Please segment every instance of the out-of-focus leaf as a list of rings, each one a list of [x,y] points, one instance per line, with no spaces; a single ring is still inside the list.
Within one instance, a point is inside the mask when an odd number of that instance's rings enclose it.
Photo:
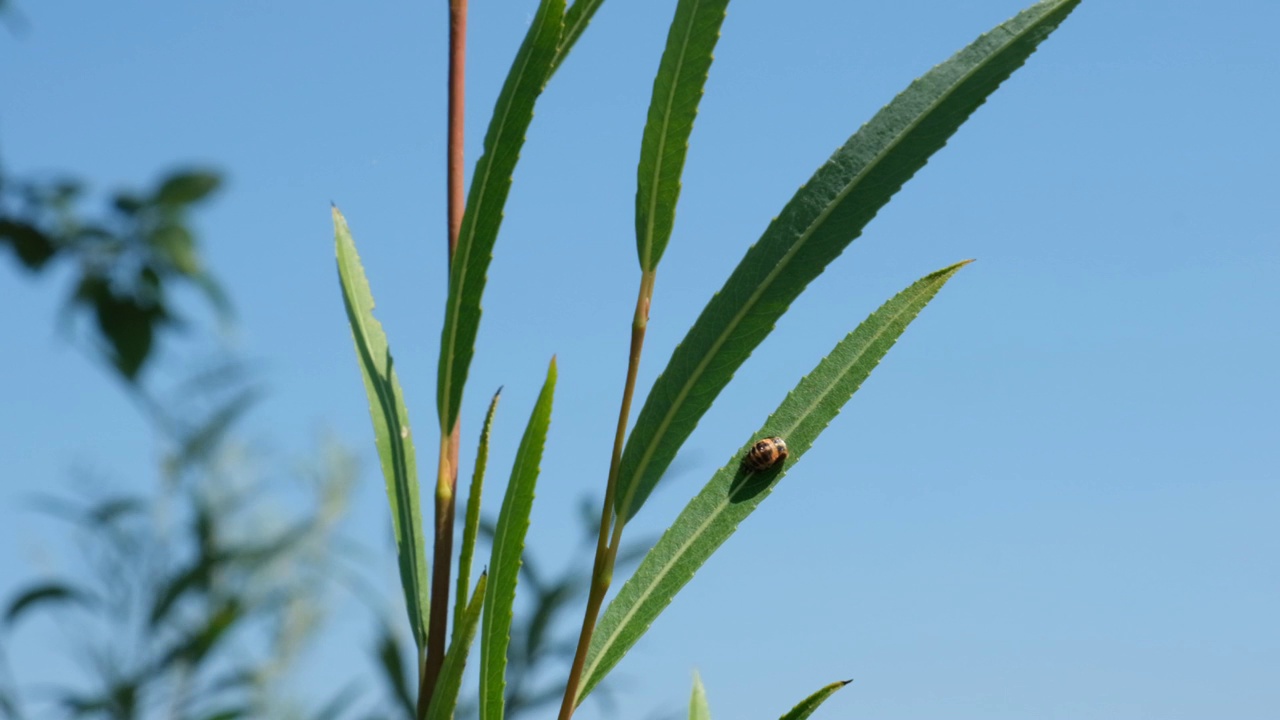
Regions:
[[[96,598],[89,592],[68,583],[58,582],[46,582],[33,585],[22,591],[11,601],[4,615],[5,625],[12,625],[25,613],[45,605],[74,604],[88,607],[96,604]]]
[[[453,637],[441,668],[437,684],[426,715],[427,720],[452,720],[458,701],[464,670],[480,617],[486,589],[487,575],[481,573],[471,599],[458,621]]]
[[[467,605],[467,591],[469,587],[471,569],[476,541],[479,530],[482,495],[484,478],[487,465],[491,428],[501,391],[501,387],[492,398],[481,432],[472,481],[470,485],[466,507],[462,541],[458,566],[457,592],[454,617],[454,635],[459,631]]]
[[[442,432],[449,434],[456,423],[481,317],[481,301],[492,256],[514,172],[536,102],[549,76],[550,65],[559,43],[564,16],[565,0],[542,0],[499,95],[483,144],[483,153],[476,165],[466,203],[456,250],[452,262],[439,360],[437,394],[438,413]]]
[[[163,309],[156,307],[144,307],[132,298],[117,295],[109,291],[96,297],[94,305],[99,328],[111,345],[113,364],[127,380],[134,380],[148,357],[152,346],[155,326],[164,319]]]
[[[56,254],[58,249],[54,240],[46,235],[34,226],[24,222],[0,217],[0,245],[7,241],[12,247],[19,259],[28,270],[39,271]]]
[[[215,711],[212,714],[204,716],[202,720],[237,720],[240,718],[245,718],[250,717],[250,708],[241,707],[239,708],[223,709]]]
[[[690,700],[689,711],[689,720],[711,720],[711,716],[704,686],[702,682],[699,674],[695,671],[693,675],[693,686]]]
[[[927,275],[881,306],[833,349],[787,396],[758,432],[720,469],[698,495],[691,500],[606,608],[590,644],[579,701],[615,666],[702,565],[727,540],[799,460],[864,381],[910,323],[966,261]],[[757,438],[782,436],[790,452],[785,461],[759,473],[748,470],[741,461]]]
[[[405,718],[414,718],[416,710],[414,702],[410,695],[410,678],[407,677],[403,661],[403,654],[394,632],[390,627],[386,627],[383,631],[381,640],[379,645],[378,656],[381,668],[394,697]]]
[[[215,566],[219,562],[218,558],[203,554],[184,570],[176,574],[166,582],[157,594],[148,619],[150,627],[154,628],[166,620],[170,612],[179,600],[190,591],[207,589],[210,578]]]
[[[380,323],[374,316],[374,300],[347,223],[335,206],[333,213],[338,268],[345,306],[369,403],[376,441],[391,509],[401,579],[411,627],[420,653],[426,646],[429,605],[429,587],[415,454],[407,411],[385,333]]]
[[[829,684],[808,697],[783,716],[780,720],[805,720],[827,699],[836,692],[851,682],[850,679]]]
[[[641,146],[636,199],[636,227],[639,259],[642,272],[654,272],[672,234],[688,144],[729,0],[679,0],[660,65],[655,79]]]
[[[201,263],[196,247],[196,241],[191,231],[184,226],[176,223],[165,223],[156,228],[147,239],[152,247],[166,262],[183,275],[194,276],[201,274]]]
[[[204,170],[181,171],[170,175],[162,181],[154,196],[154,201],[162,205],[179,206],[197,202],[205,198],[219,187],[221,180],[218,174]]]
[[[204,422],[192,432],[184,437],[174,459],[175,465],[182,466],[205,461],[222,442],[230,428],[250,407],[260,399],[262,393],[256,388],[249,388],[241,391],[220,407]]]
[[[107,713],[115,710],[114,705],[110,698],[104,697],[89,697],[81,696],[66,692],[61,698],[59,704],[75,718],[83,717],[101,713]],[[118,717],[109,714],[105,717]]]
[[[135,193],[123,191],[115,194],[112,199],[112,206],[119,212],[124,215],[132,217],[136,215],[147,207],[147,201]]]
[[[360,688],[358,684],[353,682],[341,690],[313,716],[312,720],[338,720],[344,713],[358,698],[360,694]]]
[[[504,713],[504,699],[507,659],[516,590],[526,535],[544,446],[550,423],[554,391],[557,377],[555,358],[549,365],[547,377],[521,440],[495,529],[489,566],[489,579],[485,594],[481,644],[479,707],[479,720],[502,720]]]
[[[158,673],[178,661],[197,667],[227,635],[230,630],[244,617],[245,608],[239,599],[233,598],[222,602],[195,632],[180,640],[167,652],[161,654],[161,659],[155,669]]]
[[[2,688],[0,688],[0,712],[5,720],[22,720],[22,716],[18,702],[7,692]],[[0,11],[4,7],[0,4]]]
[[[200,272],[190,278],[202,292],[222,321],[226,322],[232,319],[234,315],[234,309],[230,299],[221,285],[214,277],[207,272]]]
[[[1012,74],[1075,7],[1080,0],[1046,0],[1023,11],[916,80],[847,141],[792,198],[701,313],[653,385],[625,446],[614,505],[619,521],[626,522],[640,509],[703,414],[799,294],[857,237],[876,214],[1004,80]]]
[[[122,518],[142,513],[146,508],[146,504],[141,498],[129,496],[121,496],[108,499],[94,505],[85,513],[85,519],[95,525],[110,525]]]

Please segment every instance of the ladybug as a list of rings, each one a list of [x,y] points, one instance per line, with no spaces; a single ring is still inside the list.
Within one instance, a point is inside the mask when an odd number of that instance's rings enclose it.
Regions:
[[[753,472],[763,471],[786,459],[788,455],[788,449],[784,439],[780,437],[769,437],[757,441],[748,452],[742,463],[744,468]]]

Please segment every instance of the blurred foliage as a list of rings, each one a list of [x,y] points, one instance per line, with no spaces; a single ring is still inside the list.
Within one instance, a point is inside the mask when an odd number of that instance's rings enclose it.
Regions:
[[[73,498],[40,497],[39,508],[70,523],[82,559],[68,572],[28,583],[6,605],[0,630],[8,641],[14,632],[41,616],[66,637],[65,658],[78,669],[51,685],[20,687],[10,672],[0,693],[0,716],[124,719],[158,717],[199,720],[263,717],[335,718],[356,698],[354,684],[320,700],[318,711],[290,699],[282,682],[323,625],[330,591],[344,578],[343,564],[352,553],[337,531],[357,475],[352,456],[334,444],[286,487],[254,468],[255,457],[240,444],[218,441],[212,447],[181,437],[166,465],[170,482],[155,496],[84,491]],[[223,406],[196,429],[225,422]]]
[[[181,327],[183,321],[171,302],[175,286],[197,288],[223,317],[229,316],[230,306],[216,281],[204,268],[188,212],[215,192],[222,181],[217,173],[196,169],[175,171],[161,178],[146,192],[118,191],[111,196],[106,210],[92,215],[82,209],[86,192],[82,182],[70,179],[40,180],[13,177],[0,168],[0,246],[8,246],[21,266],[34,275],[45,271],[61,262],[75,266],[77,277],[67,301],[67,310],[89,312],[96,322],[96,348],[125,379],[134,381],[153,352],[156,336],[164,329]]]
[[[105,492],[89,483],[66,496],[41,496],[37,508],[67,523],[77,551],[62,574],[32,579],[0,606],[0,719],[89,718],[101,720],[283,718],[306,720],[402,720],[412,717],[417,665],[406,630],[387,619],[404,615],[382,605],[387,593],[369,589],[361,548],[338,532],[358,474],[354,458],[337,443],[329,443],[303,473],[262,472],[250,442],[233,436],[234,426],[262,395],[239,362],[225,362],[193,374],[162,401],[138,384],[164,333],[185,327],[173,297],[187,289],[197,290],[223,319],[230,317],[230,302],[203,263],[190,215],[220,189],[221,176],[206,169],[181,169],[162,176],[146,191],[116,190],[94,213],[86,183],[77,179],[16,177],[0,166],[0,243],[27,273],[48,276],[62,265],[73,277],[60,323],[82,314],[92,319],[93,350],[128,382],[169,451],[160,461],[160,483],[152,493]],[[549,669],[570,663],[578,623],[569,610],[584,602],[589,577],[578,557],[557,575],[526,554],[520,574],[532,597],[516,611],[508,676],[507,718],[528,717],[554,703],[564,686]],[[382,686],[361,679],[359,655],[347,655],[350,680],[302,698],[287,692],[308,649],[326,638],[331,597],[340,586],[366,605],[378,631],[368,659]],[[22,632],[34,632],[68,669],[51,682],[23,683],[29,664],[6,654]],[[597,501],[582,500],[583,553],[589,553],[598,529]],[[17,31],[25,23],[11,2],[0,0],[0,19]],[[475,716],[475,700],[459,708],[458,718]],[[621,566],[639,561],[639,551],[618,559]],[[596,699],[608,707],[609,694],[597,690]],[[62,638],[63,646],[46,641],[44,634]]]

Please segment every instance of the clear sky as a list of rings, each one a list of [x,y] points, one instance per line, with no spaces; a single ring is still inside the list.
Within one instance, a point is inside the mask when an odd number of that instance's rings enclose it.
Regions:
[[[726,390],[628,534],[659,531],[777,404],[790,386],[880,302],[922,274],[965,258],[978,258],[943,290],[805,459],[687,588],[623,665],[625,720],[683,707],[696,666],[717,718],[775,717],[823,683],[853,677],[820,718],[1112,718],[1274,720],[1280,706],[1280,384],[1279,185],[1280,5],[1272,0],[1177,1],[1088,0],[804,294]],[[0,39],[0,153],[13,174],[69,170],[105,187],[146,182],[178,160],[214,164],[229,176],[227,188],[198,218],[208,258],[238,307],[237,349],[258,361],[271,394],[246,422],[246,432],[287,454],[305,452],[322,427],[363,451],[365,474],[350,532],[392,554],[365,402],[337,287],[328,202],[338,203],[354,230],[418,428],[434,427],[435,372],[443,293],[443,2],[95,2],[23,0],[27,31]],[[505,384],[491,467],[503,478],[551,354],[558,354],[561,382],[529,540],[535,554],[557,563],[576,543],[576,498],[603,487],[638,275],[632,213],[640,129],[674,2],[610,0],[538,104],[499,239],[463,415],[469,446],[491,391]],[[834,149],[912,79],[1017,11],[1027,0],[842,2],[731,4],[692,141],[675,231],[661,267],[640,387],[646,390],[699,310],[789,196]],[[122,487],[154,488],[155,438],[121,390],[52,329],[65,283],[32,280],[0,261],[0,458],[0,593],[33,575],[35,549],[58,528],[34,518],[22,499],[88,468]],[[473,163],[495,94],[536,2],[472,3],[468,161]],[[338,678],[351,655],[331,651],[323,672]]]

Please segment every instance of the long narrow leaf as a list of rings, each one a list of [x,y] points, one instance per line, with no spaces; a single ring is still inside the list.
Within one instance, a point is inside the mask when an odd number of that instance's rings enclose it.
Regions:
[[[557,371],[554,357],[550,364],[547,377],[520,444],[494,532],[489,570],[489,583],[485,593],[481,643],[479,710],[480,720],[502,720],[504,712],[505,677],[515,596],[523,551],[543,449],[550,422]]]
[[[96,598],[88,591],[68,583],[58,582],[46,582],[29,586],[12,600],[5,612],[3,622],[6,626],[14,624],[23,614],[42,605],[59,604],[77,604],[88,607],[96,604]]]
[[[437,395],[439,417],[443,433],[451,432],[457,418],[481,317],[481,301],[514,170],[532,117],[535,103],[549,77],[551,63],[560,40],[565,8],[564,0],[543,0],[500,92],[484,141],[482,156],[476,165],[466,204],[455,255],[452,263],[440,353]]]
[[[492,398],[483,426],[477,452],[475,467],[467,501],[461,549],[459,557],[454,626],[455,637],[461,624],[462,616],[467,606],[467,591],[470,584],[470,573],[479,527],[483,484],[487,463],[491,428],[501,391],[501,387]]]
[[[482,573],[470,600],[463,613],[457,620],[455,631],[441,669],[436,688],[426,715],[427,720],[451,720],[457,704],[467,658],[476,632],[486,591],[487,575]]]
[[[429,591],[415,454],[407,411],[384,330],[373,314],[375,304],[349,228],[336,206],[333,210],[338,270],[345,306],[368,399],[376,443],[390,504],[400,574],[411,627],[419,654],[426,646],[427,619],[429,608]]]
[[[805,720],[827,699],[836,692],[851,682],[847,680],[832,683],[822,688],[802,701],[779,720]]]
[[[551,67],[550,74],[554,74],[577,41],[585,31],[595,13],[605,0],[576,0],[567,10],[561,40]]]
[[[712,299],[676,350],[649,394],[624,451],[615,507],[618,517],[626,522],[638,511],[682,445],[716,397],[801,291],[860,234],[877,212],[983,102],[1067,16],[1080,0],[1050,0],[1034,5],[987,34],[917,80],[852,136],[790,201]]]
[[[729,0],[679,0],[654,85],[641,147],[636,200],[636,231],[641,270],[647,272],[655,271],[671,235],[681,186],[680,180],[688,150],[688,144]]]
[[[404,657],[394,629],[388,626],[383,628],[377,651],[378,662],[390,690],[393,701],[404,718],[411,718],[415,716],[416,706],[410,694],[410,680],[407,676],[404,664]],[[413,681],[416,688],[416,677]]]
[[[739,524],[769,495],[775,485],[802,457],[908,326],[951,276],[967,263],[959,263],[921,278],[878,309],[845,338],[788,395],[751,440],[780,435],[786,442],[790,453],[784,463],[757,474],[750,472],[740,463],[751,443],[742,447],[685,508],[644,559],[607,608],[591,641],[578,703],[617,664],[709,557],[735,532]]]
[[[698,673],[695,671],[693,678],[693,684],[690,701],[689,710],[689,720],[711,720],[709,706],[704,686]]]

